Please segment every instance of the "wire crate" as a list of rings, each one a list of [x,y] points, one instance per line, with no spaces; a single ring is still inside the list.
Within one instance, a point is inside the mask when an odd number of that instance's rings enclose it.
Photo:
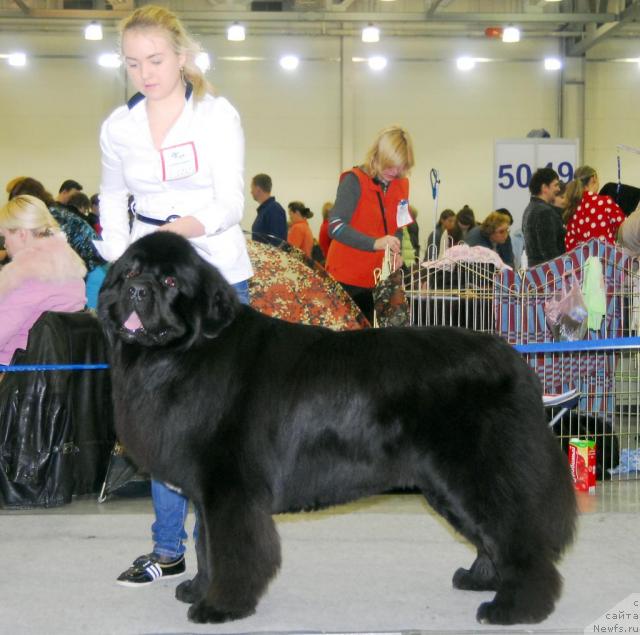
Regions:
[[[565,448],[572,437],[596,439],[600,476],[605,479],[640,478],[640,337],[640,269],[638,260],[619,248],[593,240],[561,257],[522,272],[499,268],[495,263],[463,260],[449,257],[450,250],[439,260],[426,262],[404,274],[404,290],[409,306],[410,324],[421,326],[457,326],[479,331],[496,333],[518,348],[538,375],[545,394],[557,394],[575,390],[580,394],[577,403],[554,423],[554,430]],[[602,320],[592,320],[583,340],[576,342],[555,341],[545,316],[545,306],[560,293],[573,276],[582,286],[588,268],[602,274],[605,310]],[[558,408],[548,408],[550,421],[558,414]]]

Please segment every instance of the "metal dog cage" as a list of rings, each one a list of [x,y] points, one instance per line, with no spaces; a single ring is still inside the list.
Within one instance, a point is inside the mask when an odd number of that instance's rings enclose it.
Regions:
[[[404,274],[403,286],[409,309],[409,324],[420,326],[446,325],[496,333],[518,348],[539,376],[545,394],[557,394],[575,390],[579,395],[574,407],[558,417],[559,407],[548,408],[549,420],[555,418],[554,431],[565,448],[573,437],[596,439],[598,476],[604,479],[640,478],[640,321],[640,262],[619,248],[592,240],[562,257],[519,273],[491,262],[464,259],[465,252],[450,249],[438,260],[424,262]],[[574,277],[582,288],[586,280],[602,280],[601,294],[586,299],[587,308],[600,304],[603,315],[601,320],[594,318],[579,341],[559,341],[557,332],[552,331],[544,311],[568,289]]]

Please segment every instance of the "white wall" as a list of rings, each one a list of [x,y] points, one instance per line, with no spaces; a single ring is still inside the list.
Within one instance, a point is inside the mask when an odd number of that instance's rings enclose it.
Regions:
[[[317,213],[311,225],[319,227],[321,204],[334,197],[339,172],[362,158],[378,128],[397,122],[412,132],[417,160],[411,182],[411,200],[418,209],[423,241],[433,223],[434,204],[427,183],[429,168],[438,167],[442,181],[439,209],[469,204],[482,219],[492,208],[493,140],[523,137],[533,128],[546,128],[555,137],[559,131],[560,78],[544,71],[540,59],[559,48],[556,40],[532,40],[509,46],[485,39],[387,38],[378,45],[366,45],[356,40],[344,42],[347,60],[341,65],[341,40],[337,37],[298,37],[252,36],[243,43],[231,43],[218,36],[206,36],[201,42],[217,59],[210,78],[221,93],[230,99],[242,116],[247,142],[246,180],[259,171],[273,176],[275,196],[283,203],[299,198]],[[113,40],[93,44],[67,35],[0,34],[0,53],[20,49],[39,55],[25,68],[11,68],[0,62],[0,184],[21,173],[39,178],[53,193],[64,178],[77,178],[90,195],[99,188],[98,128],[104,116],[126,98],[123,71],[104,70],[95,64],[96,53],[116,48]],[[640,118],[637,107],[640,72],[636,65],[596,59],[635,56],[631,39],[593,48],[585,64],[573,60],[565,77],[573,82],[563,90],[565,136],[580,136],[585,161],[599,170],[602,182],[615,178],[615,144],[640,145]],[[389,56],[389,67],[375,74],[363,63],[351,63],[350,56],[363,57],[375,51]],[[461,53],[502,60],[479,64],[471,73],[458,73],[453,60]],[[640,156],[626,155],[623,159],[623,181],[640,184]],[[288,75],[278,67],[277,58],[284,52],[296,52],[304,58],[297,72]],[[247,189],[245,227],[249,229],[256,211]],[[242,62],[224,59],[239,55],[260,58]]]

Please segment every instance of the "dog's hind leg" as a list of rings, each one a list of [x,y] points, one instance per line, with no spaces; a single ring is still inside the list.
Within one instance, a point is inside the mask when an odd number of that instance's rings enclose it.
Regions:
[[[235,497],[229,496],[227,500],[219,501],[205,512],[206,542],[208,569],[212,573],[211,582],[204,597],[189,607],[188,618],[197,623],[224,622],[242,618],[253,614],[259,599],[276,573],[281,563],[280,540],[268,506],[263,504],[243,504],[238,500],[228,500]]]
[[[481,604],[477,613],[477,620],[482,623],[486,623],[507,625],[517,623],[537,623],[545,619],[553,610],[557,599],[561,595],[562,579],[551,558],[532,550],[517,554],[509,561],[499,562],[497,567],[500,579],[497,593],[492,601]]]
[[[460,568],[454,573],[452,584],[456,589],[482,591],[498,589],[498,579],[495,566],[483,544],[480,536],[478,526],[469,515],[468,511],[459,503],[451,492],[443,488],[436,489],[431,480],[427,480],[420,489],[431,507],[448,521],[455,530],[477,547],[477,556],[470,569]]]
[[[453,580],[453,586],[458,589],[480,591],[492,590],[497,591],[499,582],[495,566],[489,556],[483,548],[478,548],[477,557],[469,569],[460,568],[454,573]]]
[[[198,569],[196,575],[193,579],[184,581],[177,586],[175,592],[175,597],[180,601],[191,604],[204,597],[209,584],[211,574],[209,570],[209,563],[206,552],[206,529],[201,520],[202,516],[198,508],[196,507],[198,530],[196,542],[196,550]]]

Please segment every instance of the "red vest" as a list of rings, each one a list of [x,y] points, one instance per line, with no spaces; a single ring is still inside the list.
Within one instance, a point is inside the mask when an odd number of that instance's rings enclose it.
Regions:
[[[388,235],[395,235],[397,228],[397,208],[400,201],[408,199],[409,183],[406,178],[392,180],[386,192],[358,167],[341,174],[340,181],[349,173],[355,174],[359,181],[361,195],[349,225],[356,230],[375,239]],[[326,270],[338,281],[349,285],[367,288],[374,288],[374,269],[381,267],[384,255],[384,250],[370,252],[353,248],[342,243],[338,234],[332,241],[326,258]],[[386,229],[383,219],[380,199],[384,208],[384,217],[386,221]]]

